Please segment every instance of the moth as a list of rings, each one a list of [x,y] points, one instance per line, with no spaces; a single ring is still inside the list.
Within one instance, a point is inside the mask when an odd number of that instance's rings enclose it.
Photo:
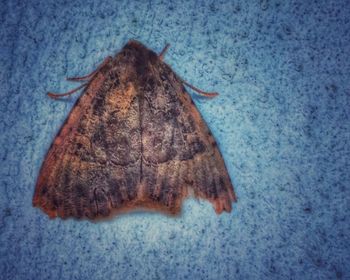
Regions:
[[[112,217],[120,213],[138,209],[156,211],[175,216],[181,212],[182,201],[189,195],[210,201],[218,215],[224,211],[231,212],[232,203],[236,201],[234,190],[223,159],[214,138],[185,88],[187,86],[204,96],[213,97],[218,93],[204,92],[184,81],[163,60],[168,44],[159,55],[136,40],[131,40],[114,56],[108,56],[99,67],[87,76],[67,79],[84,83],[77,88],[64,94],[48,93],[51,98],[59,98],[70,95],[82,88],[84,89],[50,147],[40,170],[33,198],[33,206],[41,208],[50,218],[60,217],[64,219],[69,217],[94,220]]]

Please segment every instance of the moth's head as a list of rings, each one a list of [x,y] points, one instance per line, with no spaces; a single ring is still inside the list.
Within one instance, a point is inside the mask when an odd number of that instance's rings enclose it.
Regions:
[[[153,51],[148,48],[140,42],[136,40],[129,40],[126,45],[125,45],[121,51],[122,52],[126,53],[129,55],[146,59],[151,59],[151,60],[159,58],[158,57],[158,55]]]
[[[130,39],[124,47],[125,48],[139,50],[148,50],[148,48],[140,42],[136,40],[132,40],[134,39],[131,40]]]

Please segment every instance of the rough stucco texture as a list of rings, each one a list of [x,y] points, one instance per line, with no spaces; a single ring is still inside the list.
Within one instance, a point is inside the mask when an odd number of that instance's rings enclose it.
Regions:
[[[1,1],[0,14],[0,115],[0,279],[321,279],[350,278],[349,202],[350,108],[350,25],[349,21],[350,5],[348,1],[82,1],[26,1]],[[160,214],[140,212],[124,215],[110,221],[95,224],[87,221],[51,220],[31,204],[35,183],[41,163],[55,135],[71,109],[78,95],[63,101],[54,101],[45,95],[48,90],[64,92],[77,85],[64,80],[66,76],[83,75],[93,70],[107,55],[114,54],[132,37],[159,52],[167,41],[171,46],[165,60],[187,81],[203,89],[219,91],[221,96],[211,100],[195,97],[195,102],[211,129],[222,151],[238,195],[238,201],[232,213],[217,216],[209,203],[190,199],[185,202],[181,216],[173,219]]]

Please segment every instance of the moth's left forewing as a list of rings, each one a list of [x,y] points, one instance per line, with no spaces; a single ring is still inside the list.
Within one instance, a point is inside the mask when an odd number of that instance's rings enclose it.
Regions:
[[[138,102],[133,81],[129,81],[128,71],[130,67],[121,59],[114,59],[111,63],[99,71],[77,101],[59,132],[56,136],[48,152],[40,171],[33,199],[33,205],[41,208],[51,217],[59,216],[63,218],[71,217],[95,219],[100,216],[108,216],[116,209],[129,208],[137,194],[136,188],[139,181],[140,139],[138,112]]]
[[[59,131],[50,147],[40,170],[33,199],[33,205],[39,207],[40,207],[52,217],[54,217],[57,213],[57,207],[60,202],[60,198],[55,195],[57,191],[57,185],[62,177],[62,169],[69,161],[68,153],[72,150],[72,143],[74,143],[74,139],[78,132],[79,126],[85,112],[91,105],[94,98],[94,92],[97,92],[102,86],[106,78],[101,74],[97,74],[80,97],[77,101],[71,112]]]

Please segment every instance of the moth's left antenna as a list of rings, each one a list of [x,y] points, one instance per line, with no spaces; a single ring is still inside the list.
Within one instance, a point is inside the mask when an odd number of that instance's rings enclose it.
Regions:
[[[65,93],[61,93],[63,94],[48,92],[47,94],[48,96],[54,99],[58,99],[58,98],[71,95],[79,90],[84,87],[88,85],[88,81],[87,83],[85,83],[74,89]]]
[[[66,79],[70,81],[75,81],[79,82],[88,80],[86,81],[89,81],[72,90],[62,94],[54,93],[50,92],[49,91],[48,96],[54,99],[57,99],[61,97],[68,96],[74,93],[80,89],[86,86],[88,83],[101,69],[103,67],[110,62],[113,58],[110,56],[109,56],[104,59],[104,60],[94,71],[89,74],[85,76],[79,77],[70,77]]]

